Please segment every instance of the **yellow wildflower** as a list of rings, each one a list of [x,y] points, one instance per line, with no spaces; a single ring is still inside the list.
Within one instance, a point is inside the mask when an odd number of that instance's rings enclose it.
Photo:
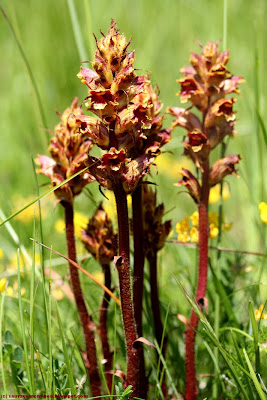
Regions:
[[[99,281],[99,282],[104,283],[104,276],[102,271],[96,271],[91,274]]]
[[[0,278],[0,293],[3,293],[5,291],[6,287],[7,280],[6,278],[2,278],[1,280]]]
[[[198,211],[195,211],[190,217],[193,227],[197,227],[198,225],[198,220],[199,218]]]
[[[196,211],[189,217],[187,216],[182,220],[176,224],[176,231],[178,234],[178,240],[184,242],[190,241],[194,243],[198,243],[198,228],[199,218],[198,211]],[[210,238],[213,239],[217,237],[219,233],[219,217],[218,213],[214,212],[209,212],[209,226]],[[224,224],[224,216],[222,216],[222,230],[231,230],[233,223]],[[190,226],[190,222],[191,224],[193,226]]]
[[[60,233],[63,233],[65,230],[65,223],[63,219],[58,219],[55,224],[55,226],[54,226],[56,231]]]
[[[75,212],[74,215],[74,220],[75,234],[79,239],[81,236],[81,231],[86,228],[88,221],[88,217],[83,214],[79,212]],[[65,231],[65,223],[63,219],[58,219],[55,224],[55,230],[60,233],[64,233]]]
[[[189,218],[187,215],[184,219],[177,223],[175,229],[178,234],[178,240],[182,242],[186,242],[190,241],[190,237],[189,232],[190,229],[189,224]]]
[[[219,230],[217,226],[213,223],[212,222],[209,226],[209,235],[211,239],[213,239],[217,237],[219,233]]]
[[[60,288],[56,288],[52,290],[52,296],[58,301],[62,300],[64,298],[64,294],[62,290]]]
[[[193,165],[192,164],[188,157],[183,157],[178,161],[170,157],[167,153],[164,153],[157,157],[155,163],[158,169],[159,170],[170,178],[177,179],[177,177],[183,168],[191,169],[189,168]]]
[[[217,184],[210,189],[209,202],[211,204],[213,204],[219,201],[220,197],[220,184]],[[224,185],[223,188],[222,197],[223,201],[227,200],[230,196],[231,195],[229,189],[228,185]]]
[[[267,224],[267,204],[265,202],[261,202],[258,207],[260,211],[260,217],[262,221],[263,222]]]
[[[199,237],[198,230],[194,225],[190,230],[190,236],[191,242],[196,243],[198,243]]]
[[[2,249],[0,247],[0,259],[4,258],[3,257],[3,253],[4,254]]]
[[[14,291],[12,287],[10,286],[7,287],[5,292],[7,296],[13,297],[14,295]]]
[[[81,238],[81,234],[82,230],[86,228],[88,221],[88,217],[83,214],[79,212],[75,212],[74,214],[74,218],[75,234],[78,238]]]
[[[17,215],[15,218],[20,221],[24,223],[29,223],[33,220],[34,216],[38,217],[39,215],[39,208],[37,204],[33,204],[33,205],[29,207]],[[13,200],[15,205],[13,211],[17,211],[22,208],[27,204],[33,201],[37,197],[33,196],[29,196],[25,198],[19,195],[20,196],[16,195],[11,199]],[[42,218],[43,218],[47,217],[48,213],[48,209],[44,206],[48,204],[47,199],[43,199],[45,200],[42,200],[42,209],[41,207],[42,214]]]
[[[262,319],[267,320],[267,314],[265,313],[263,313],[264,306],[262,303],[257,311],[256,309],[254,313],[256,321],[259,321],[257,320]]]

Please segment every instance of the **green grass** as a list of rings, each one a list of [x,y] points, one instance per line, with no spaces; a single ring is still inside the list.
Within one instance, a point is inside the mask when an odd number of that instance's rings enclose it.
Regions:
[[[99,30],[106,32],[112,17],[128,38],[132,36],[131,49],[135,49],[136,65],[140,74],[149,72],[153,83],[159,86],[164,107],[179,105],[179,99],[175,96],[179,89],[175,82],[183,65],[187,65],[190,51],[199,51],[195,41],[222,40],[221,48],[229,47],[231,56],[229,67],[233,73],[243,76],[246,81],[241,87],[241,94],[236,105],[239,135],[229,142],[227,153],[240,153],[242,157],[239,169],[240,179],[227,178],[232,197],[222,204],[226,220],[235,222],[230,232],[223,232],[219,245],[233,249],[266,253],[266,226],[260,221],[258,203],[267,200],[266,180],[264,174],[267,167],[266,103],[267,83],[265,78],[267,29],[266,24],[267,10],[266,1],[252,2],[248,0],[225,1],[197,0],[155,0],[79,1],[3,0],[1,4],[9,19],[12,30],[2,14],[0,28],[1,52],[1,110],[0,183],[1,221],[13,216],[0,230],[0,247],[5,252],[0,262],[0,278],[7,277],[11,287],[19,286],[13,295],[1,295],[0,331],[2,339],[0,393],[57,393],[77,392],[76,386],[85,374],[81,350],[83,343],[75,306],[64,291],[64,298],[55,303],[52,288],[56,280],[50,275],[53,270],[61,277],[60,289],[66,282],[67,265],[64,260],[43,249],[39,250],[41,261],[35,259],[35,244],[30,241],[31,237],[66,255],[64,236],[55,230],[55,221],[63,216],[59,207],[54,208],[54,198],[45,178],[38,176],[40,194],[36,189],[36,176],[31,163],[38,153],[45,154],[48,133],[44,128],[52,130],[58,120],[55,110],[63,111],[77,94],[81,102],[87,95],[87,91],[76,76],[82,61],[92,60],[95,47],[93,32],[99,37]],[[267,330],[266,321],[255,322],[254,310],[267,301],[266,280],[266,258],[251,255],[219,253],[212,249],[208,291],[209,311],[207,317],[201,316],[202,321],[197,339],[197,365],[201,388],[199,399],[266,399],[267,371],[266,350]],[[185,299],[194,292],[193,278],[196,272],[196,250],[168,242],[160,256],[160,293],[163,313],[168,314],[165,326],[168,337],[167,356],[164,365],[171,394],[179,398],[184,388],[184,326],[176,314],[181,314],[188,318],[193,303]],[[175,130],[172,140],[166,148],[172,161],[168,172],[152,169],[151,180],[158,184],[159,200],[164,202],[175,227],[175,223],[195,210],[193,202],[172,185],[180,178],[174,162],[181,162],[183,130]],[[125,352],[120,315],[115,304],[111,300],[109,316],[111,342],[118,350],[115,358],[118,368],[125,371]],[[87,303],[96,321],[102,291],[85,276],[81,276]],[[153,393],[159,398],[160,390],[155,351],[145,348]],[[79,263],[93,274],[100,273],[100,267],[79,247]],[[77,202],[77,209],[90,217],[95,209],[94,202],[82,193]],[[144,336],[153,343],[152,321],[148,301],[145,301]],[[18,211],[32,202],[29,219],[22,221],[16,217]],[[90,189],[97,201],[103,199],[96,184],[91,184]],[[19,247],[22,258],[18,263],[12,259]],[[7,343],[5,333],[12,332],[14,344]],[[20,351],[16,348],[23,348],[24,359],[21,363],[16,358]],[[80,391],[89,395],[87,382]],[[34,205],[39,200],[43,216]],[[219,206],[217,202],[210,208],[218,212]],[[112,271],[113,282],[117,283],[116,271]],[[180,291],[178,280],[187,292]],[[14,372],[23,379],[14,380]],[[114,388],[120,380],[114,376]],[[165,127],[171,120],[166,116]]]

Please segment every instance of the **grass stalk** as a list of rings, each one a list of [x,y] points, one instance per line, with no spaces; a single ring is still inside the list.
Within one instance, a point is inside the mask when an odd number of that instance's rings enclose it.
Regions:
[[[29,388],[30,393],[32,393],[32,383],[30,370],[28,356],[27,342],[26,339],[24,321],[22,304],[21,295],[21,281],[20,266],[20,262],[19,258],[20,252],[18,248],[17,254],[17,258],[18,276],[18,295],[19,309],[20,321],[22,337],[24,353],[25,361],[27,376],[28,376]]]
[[[71,280],[71,284],[77,307],[83,331],[86,348],[86,352],[88,361],[86,365],[90,381],[93,396],[101,396],[101,383],[98,368],[94,331],[95,327],[91,317],[88,312],[83,295],[79,276],[78,269],[69,262],[69,267]],[[68,251],[68,257],[72,260],[76,262],[76,250],[74,230],[73,211],[73,204],[66,202],[62,203],[64,208],[66,231],[66,239]]]
[[[76,10],[75,5],[73,0],[68,0],[68,4],[71,21],[74,34],[74,36],[76,44],[80,59],[80,61],[84,61],[87,59],[86,56],[87,53],[84,44],[80,27],[79,21]]]
[[[5,378],[5,372],[3,360],[3,350],[2,352],[3,346],[3,339],[2,329],[4,314],[4,305],[5,297],[5,293],[4,291],[1,295],[0,314],[0,328],[1,346],[0,356],[1,368],[1,372],[3,388],[4,392],[1,394],[7,395],[6,381]]]
[[[13,26],[7,15],[2,7],[0,5],[0,8],[5,19],[11,31],[24,63],[31,82],[35,95],[40,114],[42,122],[43,127],[46,129],[48,128],[47,122],[41,97],[35,78],[29,62],[25,52]],[[48,131],[47,133],[47,142],[49,138],[48,135]]]
[[[78,394],[77,393],[74,382],[73,371],[71,367],[70,359],[68,353],[66,345],[66,341],[65,341],[63,329],[60,315],[57,303],[56,304],[57,318],[58,322],[59,332],[61,339],[62,347],[64,355],[64,359],[66,364],[68,374],[68,378],[71,390],[71,394],[74,395]]]
[[[104,359],[106,360],[105,365],[105,371],[107,372],[106,379],[107,385],[110,393],[112,389],[112,375],[109,373],[112,369],[112,358],[113,358],[111,350],[110,350],[108,334],[108,325],[107,316],[108,308],[110,300],[110,295],[104,292],[100,310],[99,325],[100,336],[102,347]],[[107,288],[111,291],[111,277],[110,264],[105,264],[107,265],[102,265],[102,269],[104,273],[104,283]]]

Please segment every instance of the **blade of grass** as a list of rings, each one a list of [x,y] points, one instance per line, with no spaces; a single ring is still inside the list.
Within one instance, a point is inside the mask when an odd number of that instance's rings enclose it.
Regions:
[[[113,298],[119,307],[121,307],[121,304],[119,299],[114,295],[112,291],[111,291],[103,284],[91,274],[83,268],[78,264],[62,254],[55,250],[37,241],[34,241],[37,243],[47,249],[63,258],[69,262],[74,266],[80,270],[96,283],[107,293]],[[33,240],[32,237],[31,240]]]
[[[254,345],[255,361],[255,368],[257,373],[260,373],[260,355],[258,343],[259,339],[259,335],[258,326],[255,317],[252,304],[250,300],[249,302],[249,314],[252,326],[252,329],[254,341]]]
[[[169,380],[170,384],[177,399],[182,399],[178,392],[176,388],[176,386],[169,371],[168,367],[164,358],[161,353],[160,347],[159,346],[156,340],[154,343],[158,353],[160,360],[161,361],[163,365],[167,376]]]
[[[261,400],[266,400],[266,397],[263,391],[262,390],[261,386],[254,371],[248,356],[246,351],[245,348],[243,348],[243,352],[248,366],[250,372],[251,378],[252,379],[258,394]]]
[[[232,333],[232,338],[236,352],[240,365],[241,365],[245,368],[246,366],[244,362],[244,360],[242,356],[241,351],[238,344],[237,340],[234,333],[233,335]],[[255,399],[254,398],[254,397],[251,386],[249,378],[248,379],[247,375],[244,375],[247,385],[247,386],[251,400]]]
[[[33,242],[32,251],[32,266],[31,271],[30,292],[30,335],[31,339],[30,352],[30,370],[31,374],[32,390],[32,394],[35,394],[34,371],[34,331],[35,333],[34,326],[34,309],[35,295],[34,291],[35,285],[35,242]],[[34,217],[33,226],[33,237],[35,237],[35,219]]]
[[[3,8],[0,6],[3,16],[7,22],[15,40],[17,46],[21,55],[30,79],[35,95],[39,110],[42,122],[44,128],[47,129],[48,127],[44,110],[40,94],[38,88],[37,84],[30,66],[30,64],[25,53],[20,41],[16,33],[14,28]],[[48,132],[47,134],[47,141],[48,139]]]
[[[2,331],[2,327],[4,311],[5,292],[4,291],[1,295],[1,299],[0,314],[0,328],[1,346],[0,356],[1,366],[1,372],[3,388],[4,392],[3,394],[7,396],[7,390],[6,386],[5,375],[3,359],[3,342],[2,337],[3,339]]]
[[[220,330],[221,332],[227,330],[233,331],[238,333],[246,337],[252,341],[254,341],[254,338],[252,336],[245,332],[240,329],[232,327],[222,327],[224,328],[220,328]],[[267,352],[267,348],[265,347],[264,346],[262,343],[259,342],[257,343],[260,348],[264,351]]]
[[[210,262],[210,269],[212,273],[215,286],[217,292],[219,296],[219,301],[224,304],[224,308],[228,316],[229,320],[237,326],[238,326],[238,322],[237,320],[230,301],[226,292],[223,286],[218,278],[216,273],[215,272]]]
[[[49,395],[56,394],[51,392],[53,392],[53,368],[52,347],[52,334],[51,317],[52,313],[51,300],[52,299],[51,292],[51,261],[52,253],[50,253],[50,258],[49,277],[49,281],[48,302],[48,316],[47,314],[48,320],[48,339],[49,359],[49,366],[48,381]]]
[[[58,307],[58,304],[56,303],[57,318],[58,322],[59,331],[61,339],[62,347],[64,355],[64,359],[66,364],[68,375],[68,377],[72,395],[76,395],[78,393],[77,392],[75,388],[73,373],[71,366],[69,357],[67,349],[63,331],[61,319]]]
[[[88,33],[89,48],[90,48],[89,56],[92,60],[93,56],[95,47],[95,43],[94,41],[92,32],[93,32],[92,26],[91,9],[90,4],[91,0],[84,0],[84,5],[86,20],[86,25]]]
[[[26,260],[30,265],[32,264],[32,260],[28,252],[23,244],[21,244],[18,236],[11,224],[8,222],[7,222],[5,226],[9,234],[17,247],[19,247],[23,256],[24,256]],[[8,219],[6,219],[6,217],[2,209],[0,207],[0,221],[5,221],[5,220],[8,221]],[[2,222],[1,222],[0,227],[2,224]]]
[[[19,258],[20,252],[18,248],[17,254],[17,258],[18,276],[18,293],[19,309],[20,321],[22,337],[24,352],[25,362],[28,379],[29,385],[29,390],[31,394],[32,392],[32,383],[31,376],[32,376],[30,372],[28,356],[27,343],[26,339],[24,321],[22,304],[21,295],[21,281],[20,266],[20,262]]]
[[[86,59],[86,52],[84,44],[82,37],[82,35],[77,14],[73,0],[68,0],[68,4],[71,21],[75,39],[76,44],[79,55],[81,61],[85,61]]]
[[[55,186],[48,191],[39,196],[35,199],[23,207],[19,210],[15,212],[7,218],[6,218],[0,223],[0,227],[5,224],[11,219],[13,218],[20,213],[43,198],[52,193],[63,185],[76,177],[84,172],[89,168],[87,167],[85,167],[85,168],[78,172],[72,176],[68,178],[59,184]],[[2,220],[1,214],[0,217]]]

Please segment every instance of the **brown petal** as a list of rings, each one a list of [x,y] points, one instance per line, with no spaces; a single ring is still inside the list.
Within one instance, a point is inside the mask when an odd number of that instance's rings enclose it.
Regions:
[[[201,192],[200,186],[198,181],[192,173],[188,170],[183,168],[181,172],[182,178],[182,180],[178,181],[178,186],[184,186],[188,189],[189,193],[196,203],[198,204],[198,203],[200,199],[200,190]]]
[[[168,107],[167,109],[167,113],[177,118],[177,119],[173,122],[172,127],[180,126],[188,130],[188,131],[192,131],[197,128],[197,129],[201,129],[201,123],[198,117],[194,114],[188,111],[183,108],[175,107]]]
[[[94,117],[92,117],[84,115],[80,115],[75,117],[76,122],[80,127],[80,132],[88,135],[99,147],[103,149],[107,149],[109,145],[109,134],[108,130],[104,124],[99,120]]]
[[[230,155],[220,159],[214,163],[210,171],[210,175],[209,180],[210,186],[213,186],[222,181],[225,176],[233,174],[237,176],[238,176],[236,171],[235,168],[235,164],[237,164],[241,159],[240,155]]]

